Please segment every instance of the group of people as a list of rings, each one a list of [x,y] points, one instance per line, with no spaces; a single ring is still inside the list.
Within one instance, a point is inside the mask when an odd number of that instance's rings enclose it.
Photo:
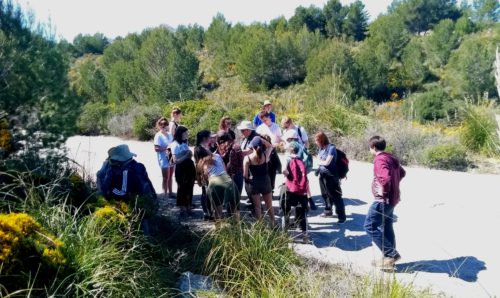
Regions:
[[[290,209],[295,206],[295,222],[302,231],[304,242],[309,242],[307,230],[307,210],[317,208],[312,200],[308,176],[312,166],[306,160],[309,144],[307,132],[303,127],[294,124],[290,117],[283,117],[280,126],[276,122],[276,116],[272,111],[272,103],[266,100],[261,111],[254,117],[253,121],[241,121],[236,128],[241,136],[238,142],[230,117],[223,117],[220,121],[217,133],[206,130],[199,131],[196,135],[196,142],[193,152],[188,145],[188,129],[181,124],[182,112],[179,108],[172,109],[170,121],[162,116],[156,123],[158,131],[154,138],[154,145],[163,179],[162,186],[165,196],[175,198],[182,218],[193,214],[193,189],[196,182],[202,187],[201,203],[205,220],[218,220],[223,218],[224,206],[232,220],[239,221],[241,195],[244,188],[255,217],[261,219],[267,214],[273,227],[276,222],[272,203],[277,173],[283,173],[285,181],[280,188],[280,207],[282,211],[282,224],[284,228],[290,227]],[[374,175],[372,190],[375,200],[370,208],[365,221],[365,229],[384,254],[384,258],[373,264],[379,266],[391,266],[401,258],[396,249],[393,222],[393,211],[400,198],[399,182],[406,175],[397,158],[385,152],[386,142],[382,137],[374,136],[369,141],[370,152],[374,155]],[[338,219],[337,224],[343,224],[347,219],[339,175],[336,170],[338,151],[324,132],[319,132],[314,135],[314,141],[318,149],[318,167],[315,172],[318,177],[321,194],[325,202],[325,209],[321,216],[333,218],[333,209]],[[277,150],[278,146],[285,149],[286,164],[282,166]],[[175,176],[177,184],[177,192],[175,196],[171,185]],[[260,202],[264,200],[264,208]]]

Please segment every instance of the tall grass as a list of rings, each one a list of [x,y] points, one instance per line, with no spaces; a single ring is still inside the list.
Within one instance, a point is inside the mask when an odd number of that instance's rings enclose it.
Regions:
[[[498,127],[495,117],[491,111],[494,109],[494,102],[481,99],[477,106],[467,101],[464,108],[464,118],[463,127],[460,135],[461,141],[466,148],[475,152],[483,154],[490,157],[495,157],[500,156],[500,141],[497,132]]]
[[[36,183],[28,174],[16,176],[11,173],[12,183],[3,186],[0,195],[3,199],[0,210],[11,212],[22,212],[30,214],[40,224],[62,241],[64,255],[67,261],[65,265],[57,268],[57,274],[48,276],[44,274],[44,268],[40,268],[40,272],[18,272],[12,273],[23,277],[26,281],[26,288],[13,288],[4,284],[1,295],[18,295],[14,293],[30,293],[34,296],[85,297],[156,297],[170,293],[167,282],[162,274],[167,266],[156,257],[162,254],[161,248],[148,241],[139,229],[141,217],[137,215],[131,215],[127,218],[117,209],[114,213],[117,217],[124,220],[116,221],[90,214],[74,206],[66,204],[59,189],[58,179],[44,183]]]
[[[294,266],[299,265],[299,258],[288,245],[289,237],[281,231],[267,228],[264,222],[258,222],[254,224],[242,224],[235,226],[225,226],[208,233],[203,240],[209,243],[211,249],[206,259],[205,266],[205,272],[214,277],[228,295],[240,297],[266,297],[275,296],[280,297],[277,292],[285,290],[295,282],[297,277],[294,273]]]

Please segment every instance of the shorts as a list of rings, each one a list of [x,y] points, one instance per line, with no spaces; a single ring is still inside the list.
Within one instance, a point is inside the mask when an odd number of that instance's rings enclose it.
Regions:
[[[159,165],[161,169],[170,168],[171,166],[170,162],[169,162],[168,158],[164,157],[166,158],[160,158],[159,156],[158,161]]]
[[[250,183],[245,183],[245,187],[248,195],[267,194],[272,192],[271,180],[268,174],[263,176],[256,176],[251,179]]]

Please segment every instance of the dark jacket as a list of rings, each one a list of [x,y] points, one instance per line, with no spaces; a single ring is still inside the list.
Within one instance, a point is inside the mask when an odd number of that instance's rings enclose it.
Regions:
[[[398,159],[392,155],[386,152],[381,152],[374,158],[374,176],[372,184],[372,192],[375,198],[375,200],[390,204],[394,206],[398,204],[400,200],[400,190],[399,183],[406,174]]]

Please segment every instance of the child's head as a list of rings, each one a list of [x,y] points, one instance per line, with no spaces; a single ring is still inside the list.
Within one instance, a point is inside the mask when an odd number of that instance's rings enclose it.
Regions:
[[[288,152],[292,155],[296,155],[298,154],[300,150],[300,146],[299,146],[298,142],[293,141],[293,142],[290,143],[288,147]]]

